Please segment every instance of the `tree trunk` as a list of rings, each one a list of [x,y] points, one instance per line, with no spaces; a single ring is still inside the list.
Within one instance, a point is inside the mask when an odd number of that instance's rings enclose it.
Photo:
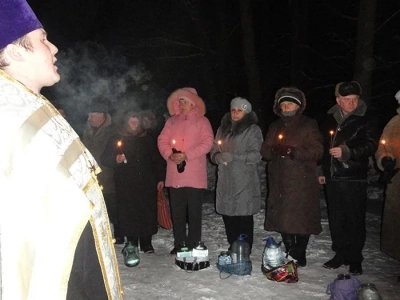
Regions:
[[[299,88],[300,89],[304,89],[306,84],[306,77],[304,76],[304,72],[306,64],[306,58],[305,51],[307,43],[307,29],[308,7],[308,0],[291,0],[289,2],[292,19],[292,37],[291,70],[291,84]]]
[[[357,39],[355,63],[354,79],[360,83],[362,87],[362,98],[368,105],[371,104],[372,78],[372,73],[375,66],[375,61],[373,57],[374,32],[376,11],[376,0],[360,0],[359,14],[357,28]]]
[[[257,62],[256,58],[254,36],[253,20],[251,4],[249,0],[240,0],[240,10],[243,41],[243,48],[245,67],[247,75],[248,83],[249,95],[249,99],[253,106],[256,112],[260,110],[261,106],[262,91],[260,81],[259,71]]]

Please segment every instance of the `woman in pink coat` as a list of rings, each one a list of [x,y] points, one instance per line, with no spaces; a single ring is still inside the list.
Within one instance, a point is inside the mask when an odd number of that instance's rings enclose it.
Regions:
[[[171,211],[173,224],[174,238],[174,247],[170,254],[175,254],[180,244],[184,242],[190,247],[194,247],[201,239],[202,205],[202,201],[204,189],[207,188],[207,168],[206,156],[213,144],[213,132],[209,120],[204,116],[205,112],[205,105],[202,99],[197,95],[195,88],[183,88],[175,91],[170,95],[167,101],[167,106],[171,117],[166,121],[165,125],[158,138],[158,147],[161,154],[167,162],[167,168],[165,186],[169,187]],[[186,233],[186,221],[188,218],[188,233]]]

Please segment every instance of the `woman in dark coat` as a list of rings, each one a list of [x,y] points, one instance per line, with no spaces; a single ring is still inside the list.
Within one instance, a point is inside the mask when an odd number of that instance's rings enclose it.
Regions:
[[[273,110],[281,118],[271,124],[261,150],[263,157],[268,161],[269,195],[267,202],[266,216],[264,228],[268,231],[275,231],[280,232],[287,251],[297,261],[299,266],[306,266],[306,248],[308,244],[310,234],[319,234],[322,230],[320,219],[320,207],[318,193],[319,188],[316,168],[317,162],[321,157],[323,152],[322,138],[316,121],[302,114],[306,106],[306,99],[303,92],[294,87],[285,87],[276,92]]]
[[[110,138],[101,157],[102,163],[106,166],[115,168],[114,175],[119,214],[121,235],[127,237],[127,241],[136,246],[140,245],[141,252],[149,253],[153,253],[154,249],[152,245],[152,235],[156,234],[158,229],[157,214],[157,189],[162,189],[164,185],[165,171],[165,164],[159,153],[155,139],[146,132],[143,127],[143,118],[140,113],[130,112],[124,116],[122,127],[116,135]]]

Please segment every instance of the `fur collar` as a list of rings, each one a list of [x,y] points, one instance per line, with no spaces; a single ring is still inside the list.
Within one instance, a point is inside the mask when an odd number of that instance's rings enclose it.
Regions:
[[[333,114],[334,117],[336,121],[340,124],[348,117],[351,115],[362,116],[364,116],[367,110],[367,106],[365,102],[361,99],[359,99],[359,101],[358,105],[354,110],[354,111],[350,113],[345,116],[342,114],[340,106],[338,104],[334,105],[330,110],[329,108],[328,114]]]
[[[234,136],[242,133],[248,128],[252,125],[257,123],[258,119],[255,113],[252,111],[244,116],[241,120],[237,121],[236,122],[231,119],[231,115],[230,113],[224,114],[226,115],[222,118],[221,123],[220,130],[221,138],[225,138],[229,135]]]

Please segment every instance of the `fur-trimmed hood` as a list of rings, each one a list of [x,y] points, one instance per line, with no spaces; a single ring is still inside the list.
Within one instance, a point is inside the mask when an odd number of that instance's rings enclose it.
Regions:
[[[302,114],[306,107],[306,98],[303,92],[302,91],[295,87],[283,87],[276,92],[275,97],[273,109],[274,113],[280,117],[283,117],[278,101],[281,97],[288,96],[293,96],[295,97],[301,101],[301,105],[299,109],[298,110],[297,115]]]
[[[241,120],[237,121],[233,121],[230,113],[226,113],[222,119],[221,122],[220,132],[221,134],[221,138],[224,138],[230,134],[230,135],[234,136],[239,134],[243,132],[249,127],[254,124],[257,124],[258,120],[256,113],[252,111],[252,112],[245,114]]]
[[[179,107],[179,99],[186,98],[190,99],[196,105],[193,109],[198,117],[204,116],[206,112],[206,109],[205,104],[201,97],[198,96],[197,92],[194,88],[186,87],[184,88],[178,89],[175,91],[168,97],[167,102],[167,106],[169,113],[171,116],[180,114]]]

